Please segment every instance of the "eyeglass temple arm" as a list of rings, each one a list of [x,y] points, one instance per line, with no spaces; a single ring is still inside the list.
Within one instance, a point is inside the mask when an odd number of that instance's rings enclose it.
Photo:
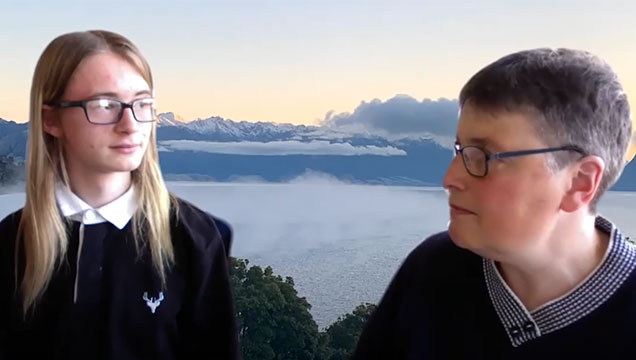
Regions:
[[[487,159],[500,159],[519,156],[536,154],[553,152],[560,151],[574,151],[579,153],[585,155],[585,152],[581,149],[575,146],[566,146],[562,147],[530,150],[516,151],[502,153],[488,154]]]

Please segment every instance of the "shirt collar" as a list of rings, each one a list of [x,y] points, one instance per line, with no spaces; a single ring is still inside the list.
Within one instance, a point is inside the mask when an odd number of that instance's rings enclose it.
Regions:
[[[138,204],[135,195],[134,186],[131,186],[123,195],[109,203],[96,209],[93,208],[72,192],[68,186],[58,182],[55,187],[55,194],[58,206],[63,216],[83,223],[87,225],[97,224],[105,222],[109,222],[120,230],[124,228],[131,219],[138,208]]]
[[[636,246],[632,243],[625,240],[617,227],[603,217],[597,216],[595,225],[598,229],[608,234],[610,238],[610,242],[604,258],[596,269],[574,289],[565,295],[553,300],[530,312],[525,307],[519,299],[504,281],[493,260],[483,259],[483,271],[488,292],[495,310],[511,342],[512,346],[516,347],[539,337],[567,326],[579,320],[600,306],[615,293],[631,273],[636,266]]]

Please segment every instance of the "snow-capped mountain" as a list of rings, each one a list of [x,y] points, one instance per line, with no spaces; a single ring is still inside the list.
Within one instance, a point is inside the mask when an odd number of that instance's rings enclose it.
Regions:
[[[287,123],[280,124],[269,122],[259,122],[235,121],[216,116],[203,119],[198,119],[188,122],[183,121],[183,119],[171,113],[163,113],[158,115],[159,121],[159,126],[165,130],[167,127],[175,127],[182,130],[186,129],[196,134],[205,136],[218,141],[259,141],[264,142],[282,140],[289,140],[310,141],[311,139],[332,140],[347,138],[353,135],[359,135],[349,132],[345,132],[325,127],[304,125],[295,125]],[[372,138],[375,136],[367,136]]]
[[[13,121],[8,121],[0,118],[0,155],[11,155],[20,158],[25,158],[25,154],[28,128],[26,124],[20,124]]]
[[[167,112],[169,113],[163,113],[158,116],[159,117],[158,126],[178,126],[185,125],[187,124],[186,120],[179,116],[171,112]]]
[[[441,185],[443,176],[452,157],[451,148],[437,137],[417,135],[399,138],[391,138],[378,133],[371,133],[363,129],[338,128],[327,125],[315,126],[242,121],[238,122],[218,117],[211,117],[187,122],[173,113],[164,113],[159,115],[157,135],[162,170],[169,178],[232,181],[242,178],[258,178],[268,181],[285,181],[310,171],[325,173],[350,182],[405,185]],[[0,155],[10,155],[24,160],[27,138],[27,125],[0,119]],[[636,165],[633,161],[613,189],[636,191]]]

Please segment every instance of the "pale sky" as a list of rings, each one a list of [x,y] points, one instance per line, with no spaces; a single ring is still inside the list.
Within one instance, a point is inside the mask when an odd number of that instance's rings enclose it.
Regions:
[[[510,52],[535,47],[566,47],[586,49],[600,55],[612,65],[621,79],[630,99],[636,98],[636,1],[547,1],[541,0],[489,1],[371,1],[290,1],[274,0],[236,1],[95,1],[65,0],[49,1],[3,0],[0,6],[0,22],[3,28],[0,40],[0,118],[22,122],[28,120],[28,100],[31,77],[38,57],[49,42],[58,35],[76,30],[105,29],[123,34],[139,46],[153,68],[159,112],[171,111],[187,120],[217,116],[233,120],[285,122],[311,124],[323,119],[328,111],[352,112],[361,101],[386,100],[400,93],[419,99],[455,98],[465,81],[480,68]]]

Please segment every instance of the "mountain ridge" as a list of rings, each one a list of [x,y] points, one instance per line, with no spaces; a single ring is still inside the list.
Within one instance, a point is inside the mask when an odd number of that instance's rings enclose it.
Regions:
[[[427,136],[422,135],[391,138],[363,131],[352,131],[327,125],[301,125],[260,122],[235,121],[217,116],[187,122],[173,113],[158,114],[157,140],[160,151],[160,163],[166,178],[234,181],[238,179],[259,179],[272,182],[287,181],[308,172],[318,172],[327,174],[348,182],[371,184],[441,186],[443,176],[453,155],[449,145],[433,135]],[[18,123],[0,118],[0,154],[24,159],[25,155],[28,127],[27,123]],[[636,165],[634,161],[625,168],[623,175],[611,190],[636,191]],[[263,147],[277,147],[275,151],[262,151]]]

